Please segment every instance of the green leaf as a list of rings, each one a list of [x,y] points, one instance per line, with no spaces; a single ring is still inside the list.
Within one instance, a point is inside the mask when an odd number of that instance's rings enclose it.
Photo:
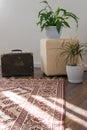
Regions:
[[[48,2],[47,1],[43,1],[40,3],[44,3],[48,4]]]
[[[70,24],[69,26],[68,22],[64,21],[63,23],[65,26],[70,28]]]
[[[66,16],[70,17],[74,19],[77,25],[78,28],[78,19],[79,19],[75,14],[70,12],[66,12]]]
[[[50,26],[56,26],[58,33],[60,33],[61,29],[61,27],[65,27],[70,28],[70,25],[68,21],[65,21],[71,18],[74,20],[78,28],[78,20],[79,18],[73,13],[69,12],[66,10],[62,8],[58,7],[55,12],[54,10],[53,12],[53,10],[50,5],[49,5],[47,1],[43,0],[45,1],[40,2],[45,4],[45,7],[38,12],[38,17],[39,21],[37,22],[38,24],[36,25],[39,25],[41,29],[42,30],[46,28],[44,27]],[[43,25],[44,23],[44,26]]]
[[[57,21],[56,23],[56,27],[59,34],[62,26],[62,25],[60,21]]]

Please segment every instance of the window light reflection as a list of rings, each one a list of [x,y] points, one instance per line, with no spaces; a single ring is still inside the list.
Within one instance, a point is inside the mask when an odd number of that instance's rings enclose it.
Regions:
[[[19,106],[26,110],[28,113],[34,116],[39,119],[41,119],[39,120],[49,128],[52,128],[52,123],[54,120],[55,125],[56,123],[57,128],[62,129],[61,127],[63,126],[61,125],[62,123],[63,122],[56,119],[52,116],[46,112],[42,110],[37,106],[34,105],[26,100],[22,97],[12,92],[8,91],[4,91],[3,94],[8,97],[10,97],[8,98],[17,104],[19,104]],[[25,104],[26,102],[26,106]]]

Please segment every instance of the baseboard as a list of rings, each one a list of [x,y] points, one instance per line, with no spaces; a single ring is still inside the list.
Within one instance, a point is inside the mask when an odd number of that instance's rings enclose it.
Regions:
[[[84,71],[87,71],[87,65],[84,66]]]
[[[39,68],[41,67],[41,64],[39,62],[35,62],[34,65],[34,67]]]
[[[39,62],[37,63],[38,62],[34,63],[34,67],[39,68],[41,67],[41,64]],[[87,65],[84,66],[84,71],[87,71]],[[1,63],[0,66],[1,68]]]
[[[41,67],[41,64],[39,62],[37,63],[38,62],[34,63],[34,67],[39,68]],[[87,65],[84,65],[84,71],[87,71]]]

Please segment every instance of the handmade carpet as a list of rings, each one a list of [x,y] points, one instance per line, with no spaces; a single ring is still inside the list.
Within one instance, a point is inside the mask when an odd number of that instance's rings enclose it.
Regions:
[[[0,78],[0,130],[64,130],[64,124],[65,110],[65,106],[64,87],[64,80],[61,78],[55,78],[51,79],[47,78],[40,79],[28,78],[15,78],[11,77],[13,78]]]

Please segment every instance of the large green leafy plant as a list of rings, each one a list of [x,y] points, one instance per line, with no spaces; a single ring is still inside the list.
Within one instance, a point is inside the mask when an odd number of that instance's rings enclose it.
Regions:
[[[42,30],[48,26],[56,26],[56,28],[58,32],[59,33],[60,33],[61,27],[66,27],[70,28],[70,23],[69,25],[68,19],[71,18],[75,21],[77,28],[78,26],[78,17],[73,13],[69,12],[62,8],[59,8],[59,7],[55,10],[57,11],[53,11],[53,10],[50,5],[49,5],[47,1],[44,1],[40,2],[45,4],[45,7],[41,10],[38,12],[38,16],[39,22],[38,20],[37,25],[39,25],[41,29],[41,31],[44,31]]]
[[[79,42],[79,41],[74,42],[76,43],[71,42],[65,43],[63,43],[61,49],[60,47],[61,51],[61,54],[60,55],[65,57],[66,64],[67,63],[71,65],[75,65],[74,66],[78,64],[78,58],[80,57],[81,60],[83,60],[83,55],[87,53],[87,43],[82,44],[80,43]]]

